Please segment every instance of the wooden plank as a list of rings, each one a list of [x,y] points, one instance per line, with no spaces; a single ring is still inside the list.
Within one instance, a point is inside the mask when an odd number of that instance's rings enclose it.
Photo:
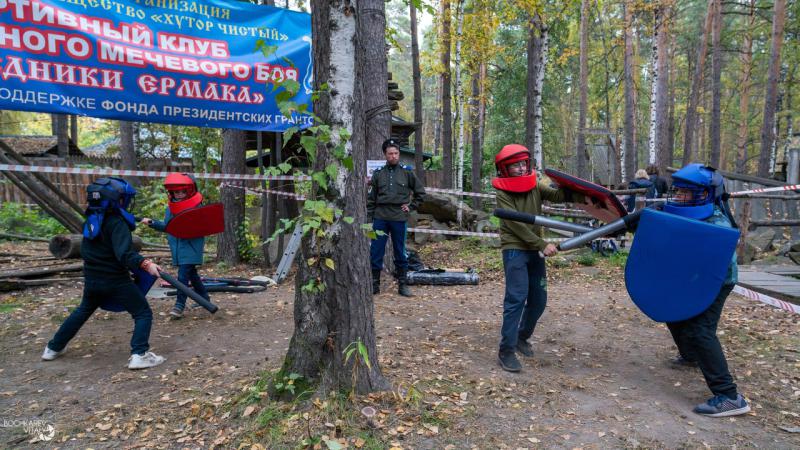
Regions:
[[[759,292],[785,300],[796,302],[800,299],[800,280],[790,277],[759,271],[747,270],[755,266],[743,266],[746,270],[740,270],[739,275],[739,284]]]
[[[740,265],[739,268],[740,271],[751,271],[763,272],[781,275],[800,275],[800,265],[753,265]]]

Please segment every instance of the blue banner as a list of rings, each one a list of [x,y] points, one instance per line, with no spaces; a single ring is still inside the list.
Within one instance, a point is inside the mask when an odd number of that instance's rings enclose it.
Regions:
[[[310,114],[296,112],[289,118],[281,114],[275,100],[276,87],[285,80],[295,80],[301,88],[290,101],[311,107],[312,71],[310,15],[274,7],[229,0],[0,0],[0,109],[75,114],[111,119],[270,131],[282,131],[294,126],[305,128],[313,124]]]

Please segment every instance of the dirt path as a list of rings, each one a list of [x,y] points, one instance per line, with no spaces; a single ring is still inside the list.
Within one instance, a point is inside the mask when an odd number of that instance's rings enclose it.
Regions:
[[[535,359],[525,361],[521,374],[506,374],[496,364],[496,349],[502,312],[502,277],[495,261],[487,261],[480,287],[414,287],[417,297],[407,300],[396,295],[387,281],[384,293],[375,298],[381,362],[385,373],[398,388],[414,384],[425,399],[419,421],[412,421],[395,409],[386,409],[374,446],[414,448],[627,448],[726,447],[799,448],[800,435],[780,429],[800,426],[800,327],[797,317],[735,296],[729,299],[720,333],[737,381],[754,408],[750,415],[727,419],[710,419],[691,414],[691,407],[709,396],[699,371],[672,369],[666,362],[674,353],[666,327],[649,321],[630,302],[620,282],[621,270],[615,266],[550,268],[549,305],[534,337]],[[125,369],[131,325],[128,315],[102,313],[91,319],[61,358],[48,364],[38,359],[45,344],[80,295],[80,284],[0,295],[0,426],[0,447],[118,448],[122,447],[205,448],[215,445],[226,447],[254,440],[252,419],[260,412],[244,413],[231,402],[246,393],[264,371],[279,368],[291,335],[293,287],[288,284],[257,295],[214,295],[221,309],[215,316],[194,308],[183,321],[168,321],[169,300],[152,300],[156,318],[151,339],[153,350],[167,357],[167,362],[157,368],[135,372]],[[54,425],[53,440],[40,443],[19,424],[35,419]],[[441,245],[442,265],[456,266],[465,263],[449,242]]]

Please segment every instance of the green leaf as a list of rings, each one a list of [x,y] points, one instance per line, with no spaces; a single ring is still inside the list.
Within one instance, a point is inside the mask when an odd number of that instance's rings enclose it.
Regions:
[[[277,51],[278,47],[277,45],[264,45],[263,42],[260,48],[260,49],[264,57],[268,58],[274,54]]]
[[[324,442],[328,449],[329,450],[340,450],[344,448],[338,441],[334,440],[332,440],[324,439]]]
[[[327,174],[328,178],[335,181],[338,175],[338,168],[339,167],[334,164],[329,164],[325,169],[325,173]]]
[[[325,265],[332,270],[335,270],[335,262],[330,258],[325,258]]]
[[[343,218],[344,222],[348,224],[352,224],[354,222],[354,218],[348,216]]]
[[[317,148],[317,138],[313,136],[303,135],[305,136],[301,136],[300,142],[302,147],[304,148],[309,155],[315,157]]]
[[[284,162],[277,166],[280,171],[284,174],[288,173],[292,168],[291,164]]]
[[[289,142],[294,135],[299,131],[299,127],[293,126],[286,130],[283,134],[283,142]]]
[[[327,190],[328,186],[328,180],[327,175],[323,172],[314,172],[311,176],[311,177],[323,190]]]
[[[312,266],[317,262],[317,258],[316,257],[312,257],[307,259],[307,264],[308,266]]]
[[[358,350],[365,364],[368,368],[371,368],[368,351],[367,347],[359,340],[358,343]]]
[[[351,171],[354,169],[354,165],[352,156],[348,156],[342,159],[342,163],[344,167]]]

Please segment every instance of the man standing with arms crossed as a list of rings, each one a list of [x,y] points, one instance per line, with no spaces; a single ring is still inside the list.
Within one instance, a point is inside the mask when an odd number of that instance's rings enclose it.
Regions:
[[[412,210],[416,210],[423,201],[425,193],[423,184],[417,179],[411,167],[400,164],[399,144],[393,139],[387,139],[381,146],[386,159],[386,165],[376,170],[372,176],[367,196],[367,212],[368,220],[373,221],[373,230],[384,232],[371,242],[370,252],[373,294],[378,294],[380,290],[380,279],[387,240],[391,235],[398,286],[398,292],[401,296],[410,297],[414,296],[408,287],[405,279],[408,266],[405,244],[408,217]]]

